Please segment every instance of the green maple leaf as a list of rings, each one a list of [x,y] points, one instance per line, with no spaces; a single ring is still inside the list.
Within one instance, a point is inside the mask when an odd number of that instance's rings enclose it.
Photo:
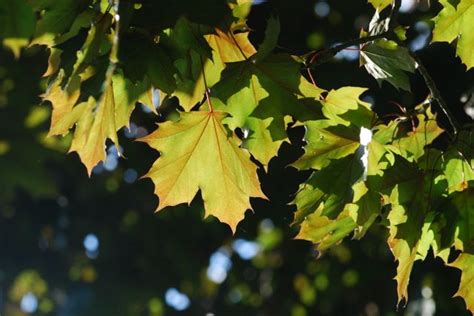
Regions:
[[[134,82],[147,81],[156,88],[165,93],[171,93],[176,90],[177,84],[174,76],[177,70],[173,64],[171,58],[161,44],[156,44],[142,34],[136,33],[124,35],[121,39],[120,45],[118,53],[122,68],[126,77]]]
[[[45,46],[51,47],[76,35],[81,28],[90,26],[93,21],[93,12],[88,10],[82,14],[78,15],[85,7],[84,2],[73,0],[64,0],[60,1],[48,0],[43,0],[34,3],[35,9],[42,15],[37,23],[35,35],[32,44],[47,45]],[[65,35],[61,41],[56,40],[65,33],[70,33]]]
[[[296,238],[308,240],[318,244],[318,249],[322,251],[339,242],[357,228],[356,237],[361,238],[380,213],[381,205],[380,195],[368,190],[364,182],[360,182],[363,174],[363,170],[359,155],[352,155],[345,158],[334,160],[326,167],[319,171],[314,172],[308,181],[302,184],[292,204],[297,206],[294,223],[301,224],[300,231]]]
[[[474,181],[474,170],[472,166],[470,161],[460,152],[456,150],[449,150],[445,155],[444,174],[448,183],[450,193],[456,191],[462,191],[468,188],[469,184],[469,181]]]
[[[474,251],[474,215],[473,211],[474,205],[474,188],[470,188],[462,192],[457,192],[452,195],[450,200],[455,211],[457,216],[456,225],[457,229],[456,232],[454,245],[456,249],[463,251],[468,252]]]
[[[237,137],[229,134],[222,122],[228,114],[220,112],[193,111],[181,114],[179,121],[175,122],[166,122],[160,125],[155,132],[142,139],[161,154],[147,175],[155,183],[155,193],[160,199],[158,210],[168,206],[191,202],[198,190],[201,190],[206,214],[215,216],[221,221],[228,224],[234,232],[237,225],[244,216],[245,211],[251,208],[249,197],[255,197],[266,198],[261,190],[256,171],[256,166],[250,159],[250,155],[246,150],[239,148],[239,142]]]
[[[449,0],[440,0],[440,2],[443,6],[443,10],[433,19],[435,26],[433,30],[433,42],[451,42],[457,39],[457,54],[468,69],[474,67],[474,0],[460,0],[456,7]]]
[[[264,40],[255,54],[245,56],[245,61],[229,64],[223,73],[221,79],[212,90],[212,94],[215,98],[214,103],[217,108],[232,115],[225,121],[231,129],[241,128],[248,134],[243,144],[252,154],[266,168],[271,158],[276,155],[281,144],[287,140],[286,127],[293,119],[304,121],[309,119],[320,118],[320,113],[317,100],[323,91],[309,83],[300,73],[300,65],[289,55],[270,55],[277,44],[280,27],[278,19],[272,17],[268,21]]]
[[[415,261],[424,259],[434,238],[431,226],[433,215],[428,209],[430,205],[435,205],[439,203],[445,187],[442,177],[438,177],[434,174],[427,175],[415,165],[398,156],[393,167],[385,171],[380,190],[386,194],[385,198],[391,206],[388,216],[390,235],[388,239],[388,243],[393,254],[398,263],[396,278],[397,284],[398,302],[409,299],[407,289],[412,269]]]
[[[336,90],[330,90],[326,96],[321,101],[323,105],[322,111],[325,117],[335,123],[347,126],[352,125],[359,127],[365,127],[370,128],[371,124],[375,117],[375,113],[371,109],[369,103],[365,102],[360,99],[361,95],[367,91],[367,88],[355,87],[348,86],[350,87],[343,87]]]
[[[380,84],[383,81],[387,81],[398,89],[410,91],[409,79],[405,72],[415,73],[416,65],[407,48],[398,46],[397,44],[391,41],[379,40],[379,41],[362,45],[360,52],[360,57],[361,65],[364,65],[368,73],[372,75]]]
[[[321,215],[322,207],[311,214],[303,221],[299,232],[295,239],[301,239],[310,241],[316,244],[319,251],[323,251],[339,243],[354,230],[357,226],[347,211],[341,212],[336,219],[331,219],[326,216]]]
[[[281,143],[287,140],[286,127],[292,120],[305,121],[311,119],[321,118],[319,96],[323,90],[313,86],[300,74],[300,65],[287,55],[271,55],[259,63],[249,60],[237,63],[229,64],[224,72],[220,81],[213,87],[212,92],[216,108],[232,115],[225,121],[232,129],[239,128],[249,129],[250,140],[244,142],[244,146],[266,167],[271,157],[275,156]],[[261,129],[266,126],[266,130]]]
[[[362,238],[378,217],[382,208],[382,199],[380,194],[371,188],[371,182],[375,180],[369,179],[365,182],[358,182],[352,187],[354,194],[353,202],[348,205],[349,215],[357,226],[357,228],[353,237],[358,239]]]
[[[272,17],[267,21],[267,26],[266,28],[264,40],[260,46],[259,45],[258,51],[254,57],[254,60],[257,62],[265,59],[274,49],[277,46],[278,38],[280,31],[280,24],[278,18]]]
[[[353,202],[354,193],[352,187],[357,182],[360,180],[363,174],[363,168],[358,155],[352,155],[345,158],[334,160],[326,167],[319,171],[315,171],[307,181],[301,185],[293,203],[297,205],[297,211],[295,217],[297,222],[308,214],[317,210],[323,202],[324,208],[321,214],[334,220],[347,204]]]
[[[424,155],[426,146],[430,144],[440,135],[445,131],[438,125],[435,116],[430,107],[423,110],[423,105],[415,107],[415,110],[423,111],[424,113],[416,115],[419,124],[405,135],[399,136],[395,139],[389,147],[391,151],[395,152],[410,161],[416,161]]]
[[[333,160],[343,158],[352,154],[360,147],[359,136],[359,130],[353,126],[349,127],[338,125],[333,125],[333,122],[329,120],[320,120],[316,121],[309,121],[305,123],[307,130],[305,136],[307,144],[304,148],[306,153],[292,165],[299,169],[321,169],[327,166]]]
[[[457,137],[457,141],[445,152],[444,157],[443,171],[449,186],[449,192],[462,191],[468,188],[470,182],[474,181],[474,154],[473,150],[474,146],[474,142],[470,132],[466,131],[461,131]]]

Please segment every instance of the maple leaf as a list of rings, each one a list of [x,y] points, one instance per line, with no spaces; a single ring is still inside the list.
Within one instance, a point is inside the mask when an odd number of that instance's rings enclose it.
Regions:
[[[301,222],[309,214],[317,211],[322,205],[323,208],[319,215],[334,219],[343,211],[347,204],[353,202],[354,193],[352,189],[353,185],[360,180],[363,173],[363,169],[357,155],[354,154],[344,158],[332,160],[329,165],[319,171],[314,172],[311,176],[305,183],[301,185],[297,195],[292,203],[297,206],[297,210],[295,214],[295,223]]]
[[[389,223],[389,233],[388,243],[393,254],[398,263],[395,279],[397,283],[398,303],[408,299],[408,286],[411,273],[415,261],[425,259],[434,236],[431,231],[432,213],[428,211],[429,206],[438,204],[445,189],[443,178],[435,177],[434,171],[429,176],[415,165],[397,155],[394,166],[385,171],[381,186],[381,190],[386,193],[385,198],[391,206],[390,212],[387,216]]]
[[[360,181],[363,171],[360,164],[358,155],[352,155],[343,159],[335,160],[328,166],[320,171],[314,172],[308,181],[302,185],[292,204],[296,205],[297,209],[295,216],[294,224],[301,223],[301,229],[296,238],[308,240],[318,244],[317,249],[321,251],[339,242],[357,228],[355,237],[361,238],[373,223],[380,211],[381,207],[380,196],[367,188],[365,183]]]
[[[238,137],[229,134],[222,122],[228,114],[220,112],[193,111],[181,113],[180,120],[176,122],[167,122],[160,124],[157,130],[141,140],[160,152],[160,156],[146,176],[152,179],[155,185],[155,193],[160,199],[157,211],[169,206],[191,202],[198,190],[201,190],[206,216],[212,215],[229,225],[234,232],[237,224],[244,216],[245,211],[251,208],[249,197],[255,197],[266,198],[261,190],[256,171],[257,166],[250,160],[250,154],[244,149],[239,148]]]
[[[469,187],[469,182],[474,180],[474,157],[473,153],[474,147],[474,141],[469,131],[461,131],[457,137],[457,141],[444,153],[444,160],[443,171],[449,186],[449,192],[451,193],[455,191],[463,191]]]
[[[270,159],[276,155],[281,144],[287,140],[286,127],[293,119],[301,122],[322,117],[318,99],[323,90],[312,85],[301,74],[299,64],[293,60],[291,56],[283,54],[270,56],[259,62],[254,62],[253,59],[241,62],[229,64],[223,73],[221,79],[213,88],[213,102],[216,108],[232,115],[226,121],[230,128],[241,128],[250,130],[249,137],[244,142],[244,147],[248,148],[252,155],[266,167]]]
[[[407,91],[410,91],[409,79],[405,72],[415,73],[416,64],[412,57],[411,57],[407,48],[399,46],[393,41],[380,40],[374,43],[369,43],[362,46],[360,52],[360,59],[361,65],[364,65],[368,73],[372,75],[377,80],[380,85],[384,79],[398,89],[400,88]]]
[[[435,22],[435,26],[433,30],[433,42],[451,42],[457,39],[457,55],[461,58],[462,62],[466,65],[468,70],[474,66],[474,0],[460,0],[456,7],[451,1],[445,0],[440,0],[440,2],[444,7],[438,15],[432,20]]]
[[[335,123],[347,126],[353,125],[359,127],[363,126],[369,128],[375,116],[374,112],[371,110],[370,103],[362,101],[360,98],[362,94],[368,90],[367,88],[355,87],[349,86],[347,87],[342,87],[336,90],[330,90],[326,96],[321,101],[323,105],[322,110],[325,117]]]
[[[394,152],[402,156],[409,161],[416,161],[424,155],[426,146],[430,144],[440,135],[445,131],[437,124],[436,117],[430,107],[423,109],[423,103],[415,108],[416,111],[422,111],[422,114],[417,114],[416,117],[419,123],[412,131],[410,131],[405,135],[399,137],[395,140],[387,147]],[[413,120],[413,118],[409,118],[407,119]]]
[[[38,1],[33,4],[36,10],[41,13],[41,17],[37,23],[35,34],[32,44],[46,45],[46,46],[50,47],[59,43],[70,37],[75,36],[81,27],[89,26],[93,21],[89,10],[79,15],[78,14],[85,5],[79,1],[71,0],[63,0],[61,1]],[[70,34],[63,37],[63,40],[58,42],[57,39],[66,32]]]
[[[175,63],[180,72],[177,82],[177,89],[172,94],[178,98],[182,107],[188,111],[202,100],[205,87],[204,77],[206,79],[207,88],[210,88],[219,81],[222,72],[225,68],[227,63],[242,61],[256,53],[255,49],[248,39],[248,32],[233,34],[232,30],[225,32],[217,28],[214,31],[214,33],[205,35],[203,39],[197,40],[196,32],[191,25],[180,20],[176,26],[173,41],[179,41],[180,44],[172,43],[176,46],[179,46],[183,56]]]
[[[474,265],[474,255],[469,253],[461,253],[456,260],[448,266],[454,267],[462,271],[460,285],[458,290],[455,295],[462,297],[465,301],[468,309],[474,314],[474,290],[473,292],[474,284],[474,269],[472,268]]]
[[[341,212],[337,218],[333,220],[321,214],[322,208],[319,208],[318,210],[306,218],[301,225],[300,231],[294,239],[301,239],[310,241],[317,244],[317,248],[319,251],[323,251],[336,244],[340,243],[342,239],[351,233],[357,226],[351,217],[349,216],[348,211]]]
[[[474,181],[474,169],[471,165],[470,161],[459,151],[454,150],[450,150],[445,154],[444,174],[448,183],[450,193],[457,191],[462,191],[468,188],[468,181]]]
[[[321,169],[327,166],[331,161],[345,157],[355,152],[360,147],[359,138],[359,131],[352,127],[348,127],[341,125],[333,125],[332,121],[328,120],[320,120],[316,121],[308,121],[305,125],[307,129],[305,137],[307,141],[305,148],[305,154],[292,165],[299,169]]]

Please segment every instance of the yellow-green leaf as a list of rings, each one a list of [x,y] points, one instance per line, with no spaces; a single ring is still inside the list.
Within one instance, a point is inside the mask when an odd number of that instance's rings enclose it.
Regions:
[[[246,150],[239,148],[238,138],[228,132],[222,122],[226,115],[222,112],[211,112],[199,111],[181,113],[180,121],[174,122],[166,122],[160,125],[156,131],[141,140],[160,152],[161,156],[155,163],[147,175],[155,183],[155,193],[160,199],[158,210],[168,206],[191,202],[198,190],[201,190],[206,216],[213,215],[223,222],[228,224],[234,232],[237,225],[244,216],[245,211],[252,208],[249,201],[250,197],[266,198],[261,190],[256,171],[256,166],[250,159],[250,155]]]
[[[457,54],[468,69],[474,67],[474,0],[460,0],[456,7],[450,0],[440,0],[440,2],[444,7],[438,15],[434,18],[435,26],[433,32],[433,42],[451,42],[457,39]]]
[[[309,121],[305,123],[307,130],[305,137],[307,144],[305,147],[305,154],[292,165],[299,169],[321,169],[327,166],[332,159],[339,159],[347,156],[353,153],[360,147],[359,138],[359,132],[357,129],[340,125],[333,126],[331,121],[327,120],[320,120],[316,121]]]
[[[307,240],[317,244],[317,249],[321,251],[325,250],[332,246],[341,242],[343,238],[350,234],[356,227],[357,225],[349,215],[347,210],[339,214],[337,218],[333,220],[321,214],[323,207],[320,207],[316,212],[308,216],[303,222],[299,234],[294,238],[299,239]]]
[[[203,72],[205,74],[208,87],[210,88],[219,81],[221,74],[225,67],[225,64],[244,60],[244,59],[253,55],[256,51],[248,39],[248,33],[244,33],[232,34],[216,29],[214,34],[206,35],[205,38],[212,51],[212,59],[203,59],[196,53],[190,52],[191,67],[196,68],[192,70],[193,78],[181,78],[178,82],[178,88],[173,94],[178,98],[182,107],[188,111],[204,98],[205,86]],[[205,63],[203,68],[201,62]]]
[[[77,105],[74,110],[83,109],[78,120],[71,145],[70,152],[74,151],[78,153],[83,163],[86,167],[90,176],[94,166],[99,162],[105,160],[106,156],[105,149],[105,141],[110,138],[114,143],[118,145],[118,139],[116,131],[117,127],[115,123],[115,103],[112,82],[110,82],[101,98],[97,102],[93,97],[89,97],[88,101]]]
[[[474,314],[474,268],[474,255],[470,253],[461,253],[457,259],[448,266],[454,267],[462,271],[460,285],[458,290],[455,295],[461,297],[465,300],[467,308]]]

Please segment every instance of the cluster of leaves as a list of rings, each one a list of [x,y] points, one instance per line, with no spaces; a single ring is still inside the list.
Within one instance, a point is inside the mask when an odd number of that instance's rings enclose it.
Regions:
[[[164,1],[88,0],[47,1],[0,0],[1,36],[4,45],[18,57],[23,47],[41,45],[49,50],[49,66],[44,76],[49,78],[49,85],[42,98],[52,104],[50,136],[74,133],[70,150],[77,152],[90,174],[95,166],[104,159],[107,139],[119,145],[118,130],[128,126],[132,112],[140,102],[155,112],[158,107],[176,100],[175,116],[169,116],[153,133],[141,139],[161,154],[148,174],[155,184],[155,192],[160,200],[158,209],[192,201],[200,189],[207,215],[215,216],[235,230],[246,210],[251,209],[250,198],[266,198],[260,187],[256,168],[266,169],[272,157],[276,156],[282,143],[288,140],[287,129],[303,125],[306,129],[304,155],[292,164],[294,168],[313,172],[294,197],[296,209],[294,224],[301,227],[297,238],[313,241],[319,251],[323,251],[350,235],[359,239],[375,223],[387,227],[389,232],[388,244],[398,264],[397,275],[399,301],[407,298],[408,281],[415,261],[425,259],[430,249],[447,264],[463,271],[458,294],[465,299],[470,310],[474,312],[473,282],[474,248],[474,149],[473,131],[465,130],[449,135],[438,124],[430,103],[440,97],[433,94],[413,111],[389,121],[378,117],[369,104],[361,100],[366,88],[346,87],[328,91],[317,87],[309,69],[310,81],[301,73],[303,68],[312,66],[326,54],[311,54],[310,60],[284,53],[274,53],[278,41],[279,23],[277,18],[269,18],[265,38],[257,50],[248,39],[249,31],[245,20],[251,8],[251,0]],[[404,30],[396,25],[396,16],[401,1],[371,0],[376,12],[367,32],[361,33],[361,62],[375,79],[389,82],[397,88],[410,90],[407,73],[421,68],[414,56],[403,46]],[[447,0],[442,2],[444,8],[434,20],[433,40],[450,42],[457,38],[457,53],[469,69],[474,66],[473,21],[474,1],[462,0],[455,7]],[[432,144],[439,139],[449,141],[441,150]],[[391,7],[390,17],[382,16]]]

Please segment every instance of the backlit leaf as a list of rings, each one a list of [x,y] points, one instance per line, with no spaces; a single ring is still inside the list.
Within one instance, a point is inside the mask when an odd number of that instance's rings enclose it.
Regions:
[[[433,42],[451,42],[457,39],[457,54],[468,69],[474,67],[474,0],[460,0],[456,7],[451,1],[445,0],[440,0],[440,2],[443,6],[443,8],[439,14],[432,20],[435,22],[435,26],[433,30]]]
[[[239,148],[239,143],[236,137],[229,134],[222,122],[227,114],[220,112],[198,112],[182,113],[179,122],[166,122],[160,125],[156,131],[141,140],[159,151],[161,156],[155,163],[147,175],[155,183],[155,193],[160,199],[158,210],[168,206],[191,202],[199,189],[204,201],[206,216],[211,215],[215,216],[221,221],[228,224],[234,232],[237,225],[244,216],[245,211],[252,208],[249,201],[250,197],[266,198],[261,190],[256,171],[256,165],[250,160],[250,156],[246,150]]]
[[[416,68],[415,62],[409,53],[407,48],[401,47],[394,43],[383,40],[376,42],[363,45],[360,50],[361,64],[365,66],[366,70],[370,74],[380,83],[385,80],[392,84],[395,88],[410,91],[409,79],[405,72],[414,72]]]
[[[466,303],[467,309],[474,313],[474,291],[472,290],[474,287],[474,269],[472,268],[474,265],[474,255],[470,253],[461,253],[457,259],[449,265],[458,269],[462,271],[461,276],[460,285],[458,290],[454,296],[460,296],[464,299]]]

